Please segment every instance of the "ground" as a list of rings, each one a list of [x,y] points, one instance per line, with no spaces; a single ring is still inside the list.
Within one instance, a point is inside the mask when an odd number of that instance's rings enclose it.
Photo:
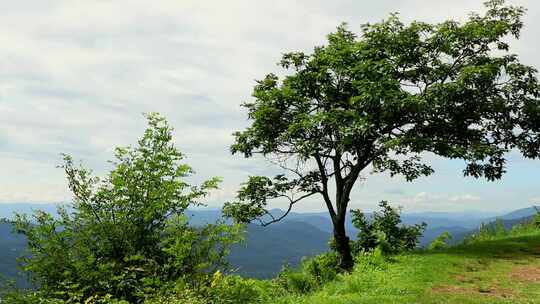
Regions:
[[[338,280],[323,287],[319,292],[306,296],[294,296],[282,299],[280,303],[308,303],[312,304],[323,303],[328,304],[341,303],[345,304],[364,303],[513,303],[540,303],[540,234],[536,232],[517,236],[459,246],[443,251],[419,252],[390,258],[390,262],[380,264],[371,262],[359,263],[352,274],[342,276]]]

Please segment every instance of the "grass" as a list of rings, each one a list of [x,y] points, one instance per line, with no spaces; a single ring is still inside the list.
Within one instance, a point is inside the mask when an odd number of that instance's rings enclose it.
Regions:
[[[370,303],[540,303],[540,232],[528,232],[513,236],[506,236],[490,240],[478,241],[440,251],[428,251],[411,253],[384,260],[364,257],[359,260],[353,273],[339,276],[336,280],[327,284],[318,292],[307,295],[289,295],[271,303],[341,304]]]

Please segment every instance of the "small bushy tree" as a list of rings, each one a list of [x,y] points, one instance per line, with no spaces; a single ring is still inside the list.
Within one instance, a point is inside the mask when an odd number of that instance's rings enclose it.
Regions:
[[[107,297],[126,300],[132,303],[140,302],[144,296],[148,295],[172,282],[181,281],[192,287],[205,284],[212,272],[224,265],[229,245],[239,239],[240,227],[217,223],[199,227],[190,226],[184,211],[189,207],[201,205],[200,200],[217,187],[220,179],[216,177],[204,182],[199,186],[190,185],[186,180],[194,172],[190,166],[182,162],[184,156],[172,143],[172,131],[165,119],[157,114],[148,114],[148,127],[136,146],[116,148],[112,171],[104,178],[95,177],[89,169],[75,165],[70,156],[65,156],[63,165],[74,200],[69,206],[58,209],[58,217],[39,211],[31,216],[17,215],[15,222],[16,230],[27,237],[29,253],[20,259],[21,266],[44,297],[56,298],[79,303],[90,297]]]
[[[402,225],[399,210],[391,207],[387,201],[381,201],[379,205],[381,208],[381,212],[374,212],[370,218],[359,210],[351,210],[352,222],[355,228],[359,229],[357,239],[353,244],[353,250],[357,253],[363,251],[371,251],[378,247],[384,253],[392,254],[414,249],[418,244],[420,238],[427,225],[424,223],[410,226]]]
[[[445,231],[434,239],[429,245],[428,248],[430,250],[440,250],[448,248],[449,244],[448,245],[449,242],[452,238],[451,234],[447,231]]]

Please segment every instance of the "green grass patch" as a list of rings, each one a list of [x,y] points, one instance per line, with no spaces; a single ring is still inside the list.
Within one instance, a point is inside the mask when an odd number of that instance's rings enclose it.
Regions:
[[[315,293],[307,295],[292,295],[276,300],[271,303],[319,303],[332,304],[345,303],[349,304],[360,303],[540,303],[540,233],[536,231],[525,231],[518,235],[517,233],[487,240],[477,241],[440,251],[422,251],[392,257],[377,261],[372,257],[360,257],[352,274],[342,274]]]

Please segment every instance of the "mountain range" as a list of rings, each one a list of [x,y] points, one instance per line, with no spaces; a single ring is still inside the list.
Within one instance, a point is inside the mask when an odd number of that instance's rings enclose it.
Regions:
[[[229,257],[229,261],[237,273],[244,276],[259,278],[269,278],[274,276],[278,273],[285,263],[294,266],[298,264],[304,256],[312,256],[328,250],[327,244],[332,234],[332,226],[331,221],[327,213],[290,213],[283,221],[264,227],[254,224],[248,225],[245,242],[233,246]],[[407,225],[416,224],[424,222],[428,225],[420,242],[421,247],[429,244],[432,240],[443,232],[447,231],[454,237],[453,242],[458,242],[471,233],[482,223],[489,223],[499,218],[507,228],[536,214],[535,206],[496,216],[492,213],[473,212],[461,213],[428,212],[422,213],[402,213],[402,222]],[[24,279],[21,275],[17,276],[16,259],[24,250],[26,243],[24,237],[12,233],[11,223],[0,222],[0,277],[17,278],[18,284],[24,284]],[[14,212],[23,213],[29,213],[37,209],[53,213],[56,207],[51,204],[0,204],[0,218],[11,218]],[[221,210],[207,209],[191,210],[187,212],[191,225],[201,225],[205,223],[211,223],[221,218]],[[358,232],[348,218],[347,227],[349,235],[354,238]],[[283,212],[277,209],[271,211],[277,215]]]

